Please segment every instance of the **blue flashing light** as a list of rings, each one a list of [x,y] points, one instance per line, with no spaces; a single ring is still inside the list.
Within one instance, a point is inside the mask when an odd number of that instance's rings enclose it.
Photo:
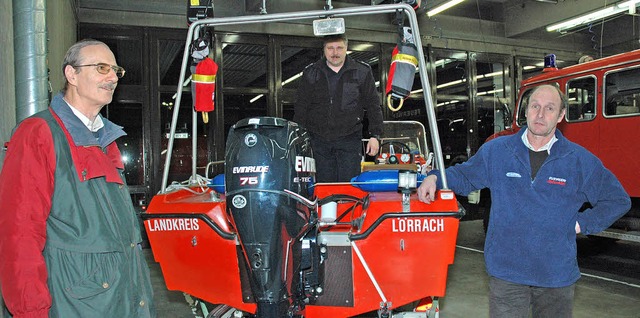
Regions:
[[[545,56],[544,61],[544,69],[552,68],[553,69],[557,69],[556,56],[555,54],[549,54]]]

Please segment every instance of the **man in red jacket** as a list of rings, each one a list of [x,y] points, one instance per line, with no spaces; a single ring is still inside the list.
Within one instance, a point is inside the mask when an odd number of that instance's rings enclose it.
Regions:
[[[121,128],[100,115],[101,108],[110,103],[119,78],[124,77],[125,70],[117,64],[114,55],[106,44],[95,40],[84,40],[75,44],[68,50],[63,62],[63,70],[66,82],[62,91],[52,99],[50,107],[22,121],[16,129],[10,141],[0,178],[0,279],[5,304],[14,318],[41,317],[155,317],[149,271],[139,244],[141,240],[139,227],[124,176],[124,165],[115,140],[125,134]]]

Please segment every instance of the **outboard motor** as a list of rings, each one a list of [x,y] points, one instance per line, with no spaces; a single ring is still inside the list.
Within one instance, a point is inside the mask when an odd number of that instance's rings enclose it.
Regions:
[[[313,186],[315,179],[315,166],[308,133],[295,123],[280,118],[260,117],[241,120],[230,128],[226,146],[225,170],[226,202],[241,245],[244,259],[238,261],[246,262],[251,290],[257,306],[256,317],[299,317],[304,311],[304,302],[308,301],[305,289],[310,289],[305,276],[314,276],[304,272],[319,265],[318,253],[309,252],[309,246],[316,247],[315,242],[317,215]]]

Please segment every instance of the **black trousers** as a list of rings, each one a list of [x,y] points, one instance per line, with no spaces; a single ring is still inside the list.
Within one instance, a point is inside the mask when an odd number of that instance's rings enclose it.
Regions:
[[[354,177],[360,174],[363,151],[362,138],[361,133],[355,133],[336,140],[327,141],[316,135],[311,135],[311,142],[313,153],[316,163],[316,182],[348,182]]]
[[[547,288],[516,284],[493,277],[489,277],[490,299],[490,318],[526,318],[530,317],[537,318],[571,318],[574,298],[575,284],[566,287],[556,288]]]

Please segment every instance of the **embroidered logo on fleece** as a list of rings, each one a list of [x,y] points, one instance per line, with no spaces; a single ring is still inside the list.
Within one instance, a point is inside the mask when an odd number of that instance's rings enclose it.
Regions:
[[[506,175],[507,177],[514,178],[521,178],[521,175],[519,173],[515,172],[507,172]]]
[[[562,185],[560,186],[565,186],[567,181],[566,180],[566,179],[554,177],[549,177],[547,181],[547,183],[551,184]]]

